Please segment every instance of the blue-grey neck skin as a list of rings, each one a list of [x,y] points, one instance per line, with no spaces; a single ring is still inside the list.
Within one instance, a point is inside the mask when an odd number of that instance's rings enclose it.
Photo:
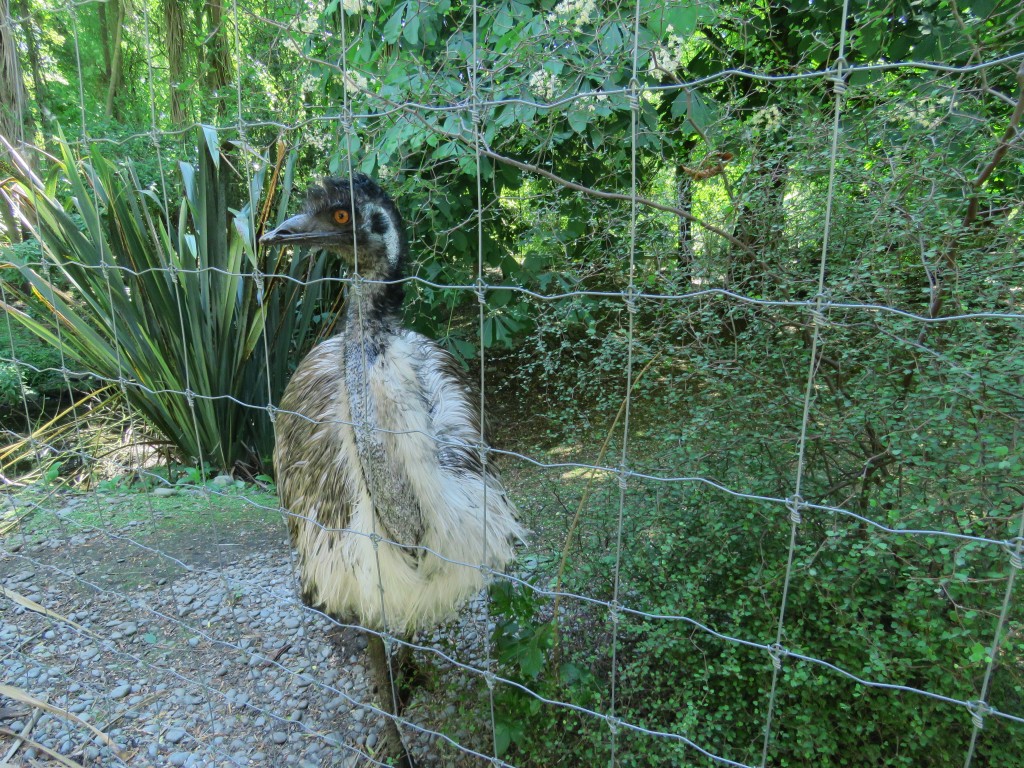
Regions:
[[[402,331],[400,317],[404,295],[403,278],[407,243],[401,216],[391,200],[365,177],[357,177],[350,186],[344,179],[334,186],[333,202],[346,199],[350,187],[355,193],[350,209],[355,223],[353,245],[344,254],[351,266],[351,279],[346,290],[346,316],[342,331],[345,377],[361,470],[383,527],[379,534],[407,548],[423,539],[422,514],[400,466],[389,465],[384,445],[387,435],[375,426],[381,423],[381,415],[375,412],[375,399],[367,391],[367,373],[376,366],[385,365],[389,346]],[[413,559],[423,555],[412,548],[406,550]],[[331,189],[330,181],[324,187]]]
[[[377,533],[403,547],[412,558],[421,558],[423,553],[409,547],[423,540],[424,527],[421,510],[416,501],[402,467],[389,462],[383,441],[396,439],[377,427],[382,421],[381,414],[376,412],[376,400],[367,390],[367,370],[383,363],[386,355],[386,340],[381,338],[374,340],[362,340],[346,333],[344,348],[345,379],[357,450],[364,480],[371,494],[378,516],[385,529]]]

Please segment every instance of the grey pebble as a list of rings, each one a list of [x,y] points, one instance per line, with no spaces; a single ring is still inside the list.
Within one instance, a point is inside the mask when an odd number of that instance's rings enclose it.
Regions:
[[[171,754],[168,759],[169,763],[174,766],[184,766],[191,756],[190,753],[179,751]]]
[[[168,730],[164,735],[164,739],[171,744],[178,744],[186,735],[186,731],[181,728],[175,727]]]
[[[271,734],[271,738],[274,743],[279,744],[285,744],[288,740],[288,734],[283,731],[276,731]]]
[[[110,698],[117,700],[122,699],[130,693],[131,687],[128,683],[119,685],[110,692]]]

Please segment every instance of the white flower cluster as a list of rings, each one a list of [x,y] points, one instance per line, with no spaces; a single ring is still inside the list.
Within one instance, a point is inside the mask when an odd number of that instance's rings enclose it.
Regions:
[[[319,33],[321,29],[319,15],[316,13],[308,13],[297,16],[293,21],[293,28],[294,32],[307,38]],[[297,40],[291,37],[284,37],[283,44],[285,48],[292,52],[300,55],[304,55],[303,44]]]
[[[914,105],[901,102],[891,105],[891,120],[915,123],[921,127],[930,130],[938,127],[948,115],[948,106],[940,98],[940,103],[922,104]]]
[[[297,29],[308,37],[321,31],[319,14],[315,13],[308,13],[297,20]]]
[[[355,70],[349,69],[343,72],[342,79],[345,90],[352,94],[366,91],[368,90],[369,82],[363,74]]]
[[[372,7],[369,0],[342,0],[342,6],[344,10],[348,15],[352,15],[364,12],[368,12]]]
[[[320,78],[310,74],[306,74],[303,78],[300,87],[300,92],[305,93],[319,91],[321,84]]]
[[[648,72],[656,76],[659,72],[672,74],[683,68],[685,40],[673,33],[673,29],[670,24],[667,29],[668,34],[664,45],[660,46],[652,52]]]
[[[570,18],[574,29],[578,32],[595,18],[597,10],[597,0],[561,0],[548,16],[548,21],[553,23],[565,18]]]
[[[596,112],[597,106],[599,103],[607,101],[608,96],[598,93],[591,96],[583,106],[583,111],[590,113]]]
[[[773,131],[781,125],[783,116],[780,108],[776,105],[771,105],[757,110],[747,122],[747,127],[754,132],[764,132],[768,133]]]
[[[530,91],[541,98],[549,101],[555,98],[557,94],[557,76],[543,69],[539,69],[530,76],[528,83]]]

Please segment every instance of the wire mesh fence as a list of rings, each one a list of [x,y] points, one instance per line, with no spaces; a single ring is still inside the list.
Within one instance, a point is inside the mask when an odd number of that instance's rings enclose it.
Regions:
[[[388,765],[383,708],[366,677],[366,630],[302,604],[271,460],[282,391],[303,354],[338,330],[345,293],[368,282],[329,252],[259,246],[259,236],[302,206],[301,189],[324,175],[377,177],[404,215],[411,245],[404,320],[465,362],[498,437],[484,460],[499,463],[530,535],[516,562],[449,623],[412,635],[383,631],[388,647],[408,649],[418,670],[399,721],[411,753],[423,765],[1016,765],[1024,717],[1021,621],[1015,583],[1024,544],[1021,458],[1021,119],[1024,114],[1024,35],[1014,3],[699,4],[639,2],[224,4],[23,2],[0,6],[5,70],[0,286],[6,313],[0,360],[5,494],[0,542],[3,757],[13,765]]]

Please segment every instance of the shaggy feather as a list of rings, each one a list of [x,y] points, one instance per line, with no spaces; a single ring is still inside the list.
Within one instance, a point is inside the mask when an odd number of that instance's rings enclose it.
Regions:
[[[289,529],[299,557],[304,600],[330,614],[375,629],[407,633],[442,620],[483,586],[482,565],[500,571],[510,562],[523,533],[493,461],[480,462],[480,401],[452,356],[430,339],[399,326],[398,304],[385,284],[365,283],[349,294],[345,325],[339,335],[318,345],[300,364],[286,389],[277,423],[275,462],[282,505],[289,511]],[[331,179],[310,194],[305,216],[317,216],[340,205],[352,206],[360,272],[400,278],[406,242],[397,208],[371,180],[359,176],[354,180],[355,200],[349,200],[349,182]],[[321,234],[324,225],[321,219],[312,225],[301,221],[291,227],[309,226]]]

